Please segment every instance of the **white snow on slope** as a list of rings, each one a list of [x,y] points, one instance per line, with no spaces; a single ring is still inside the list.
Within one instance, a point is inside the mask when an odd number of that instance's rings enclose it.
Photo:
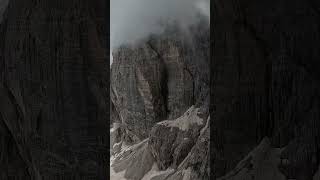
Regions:
[[[110,129],[110,133],[112,133],[119,129],[120,127],[120,123],[113,123],[113,127]]]
[[[119,172],[115,172],[115,170],[113,168],[113,163],[122,159],[123,157],[121,156],[125,156],[126,152],[135,151],[149,139],[145,139],[145,140],[137,144],[130,146],[123,144],[122,144],[120,153],[116,154],[115,156],[111,156],[110,161],[110,180],[128,180],[124,177],[125,175],[126,170]],[[160,171],[156,163],[154,163],[151,170],[146,174],[144,176],[141,180],[149,180],[154,177],[165,174],[169,174],[174,172],[174,169],[170,169],[170,168],[164,171]]]
[[[169,174],[174,172],[174,169],[172,169],[168,168],[168,169],[164,171],[160,171],[157,165],[155,163],[152,168],[142,179],[143,180],[150,180],[150,179],[163,174]]]
[[[160,122],[157,124],[171,127],[176,127],[183,131],[185,131],[189,129],[193,124],[200,125],[204,124],[203,123],[203,119],[198,116],[199,112],[199,108],[195,108],[194,106],[191,106],[182,116],[174,120],[168,120]]]
[[[115,146],[118,145],[122,146],[121,147],[120,152],[116,154],[110,158],[110,180],[127,180],[124,176],[126,170],[119,172],[115,172],[115,170],[113,168],[114,163],[118,162],[116,161],[120,161],[123,159],[129,154],[133,151],[137,151],[140,147],[148,141],[148,139],[146,139],[137,144],[132,145],[128,145],[122,142],[116,143]]]
[[[163,125],[170,127],[176,127],[184,131],[188,130],[193,125],[201,125],[205,124],[203,119],[199,117],[199,108],[195,108],[194,106],[191,106],[182,116],[174,120],[168,120],[157,123]],[[145,143],[147,143],[148,139],[145,139],[145,140],[137,144],[133,145],[127,145],[121,142],[114,145],[121,146],[121,150],[116,155],[111,158],[110,170],[111,180],[127,180],[124,176],[126,170],[119,172],[115,172],[113,168],[113,164],[114,165],[121,162],[126,159],[125,157],[129,154],[134,151],[138,151]],[[150,171],[144,175],[144,177],[140,180],[149,180],[155,177],[160,176],[166,176],[175,172],[175,170],[170,168],[166,170],[162,171],[160,171],[156,164],[153,164],[153,165]],[[191,174],[191,169],[188,169],[183,171],[183,175],[184,179],[186,179],[190,178]],[[205,127],[206,129],[209,125],[209,121],[210,117],[208,117],[208,121]],[[114,128],[110,130],[111,132],[118,127],[114,124]]]
[[[120,172],[116,173],[113,169],[112,165],[114,160],[114,159],[113,155],[110,159],[110,180],[126,180],[126,178],[124,178],[125,171]]]

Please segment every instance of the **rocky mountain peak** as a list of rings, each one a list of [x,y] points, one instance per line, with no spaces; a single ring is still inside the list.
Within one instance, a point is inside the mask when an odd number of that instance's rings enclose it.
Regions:
[[[166,31],[161,34],[151,36],[133,45],[122,46],[113,52],[113,62],[111,70],[111,107],[112,122],[120,125],[117,131],[112,131],[112,138],[113,156],[120,157],[126,157],[126,163],[133,166],[124,166],[123,162],[117,157],[112,166],[117,172],[125,171],[124,176],[129,179],[141,180],[148,172],[152,174],[152,165],[163,171],[174,169],[165,175],[175,179],[182,179],[181,172],[191,170],[193,166],[191,162],[193,159],[192,150],[197,148],[201,129],[205,127],[207,122],[209,101],[209,44],[208,27],[204,28],[199,26],[191,27],[188,32],[179,30],[176,26],[168,27]],[[123,151],[125,144],[135,144],[140,142],[146,138],[146,144],[132,151]],[[208,164],[205,164],[202,174],[196,171],[192,172],[194,178],[208,177]],[[138,158],[146,158],[147,161],[137,162]],[[201,139],[208,143],[209,135]],[[164,179],[164,174],[156,178]],[[208,158],[206,152],[202,158]],[[196,27],[202,31],[195,31]],[[148,167],[141,162],[147,163]],[[189,160],[191,164],[187,165]],[[184,162],[184,166],[180,165]]]

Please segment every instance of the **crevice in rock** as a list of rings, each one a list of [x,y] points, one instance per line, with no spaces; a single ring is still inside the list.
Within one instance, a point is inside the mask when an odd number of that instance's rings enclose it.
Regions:
[[[166,113],[165,117],[163,118],[166,118],[170,112],[168,105],[168,83],[167,85],[168,79],[168,72],[164,59],[160,53],[152,44],[151,40],[147,42],[146,43],[151,50],[158,55],[156,56],[161,60],[161,64],[163,67],[162,77],[161,82],[161,92],[164,102]]]

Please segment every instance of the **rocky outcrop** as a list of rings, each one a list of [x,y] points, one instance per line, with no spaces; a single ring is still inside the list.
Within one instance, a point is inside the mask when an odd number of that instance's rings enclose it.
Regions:
[[[282,149],[276,148],[272,148],[269,138],[264,138],[258,146],[247,155],[244,159],[239,162],[235,168],[223,177],[218,178],[218,180],[230,180],[247,179],[270,180],[268,179],[281,180],[286,180],[285,176],[281,173],[278,167],[282,160],[280,156]]]
[[[111,97],[114,111],[111,111],[114,116],[118,116],[123,126],[125,126],[127,130],[133,132],[137,137],[136,139],[142,139],[147,137],[149,131],[153,125],[165,116],[165,112],[164,99],[162,95],[164,85],[163,82],[163,78],[162,74],[164,74],[163,65],[157,54],[147,45],[142,45],[144,46],[131,49],[127,48],[120,49],[113,55],[114,59],[111,72]],[[133,136],[129,138],[133,140]]]
[[[278,165],[280,172],[288,179],[312,179],[320,164],[319,132],[319,96],[319,56],[318,52],[319,40],[318,22],[319,18],[319,3],[312,1],[300,1],[290,2],[285,0],[275,1],[236,1],[215,0],[213,4],[213,22],[214,30],[213,36],[212,79],[211,95],[213,125],[212,126],[214,134],[211,146],[221,152],[220,161],[213,167],[214,178],[222,177],[236,167],[238,163],[266,137],[268,137],[272,148],[282,148],[280,156],[284,161]]]
[[[197,116],[199,112],[197,108],[191,107],[183,116],[171,121],[163,121],[154,127],[149,138],[139,143],[129,147],[124,141],[114,145],[114,152],[111,165],[111,173],[114,178],[118,177],[135,180],[139,180],[143,179],[148,180],[163,180],[167,179],[172,180],[208,180],[210,172],[209,141],[210,143],[210,125],[209,120],[204,120]],[[164,133],[160,135],[155,133],[160,129]]]
[[[177,179],[186,180],[209,180],[210,178],[210,123],[210,119],[208,119],[207,122],[206,126],[202,129],[196,143],[188,154],[188,155],[181,164],[180,164],[175,173],[169,176],[168,180],[179,180]]]
[[[109,108],[108,99],[108,87],[107,80],[109,69],[106,37],[105,6],[103,1],[90,1],[72,0],[68,1],[58,0],[54,1],[12,0],[5,12],[0,27],[0,83],[1,89],[0,93],[1,99],[0,115],[1,124],[1,154],[2,158],[0,160],[1,171],[0,175],[1,179],[11,178],[36,179],[47,179],[58,178],[71,179],[75,178],[96,179],[105,179],[106,173],[106,166],[105,159],[107,150],[106,137],[107,121]]]
[[[111,169],[115,171],[115,172],[119,172],[124,171],[124,178],[132,180],[141,180],[145,175],[149,171],[150,171],[154,163],[154,159],[151,153],[150,149],[148,145],[148,139],[147,139],[143,141],[130,147],[126,146],[125,143],[121,144],[121,148],[119,154],[118,152],[112,161]]]
[[[185,112],[182,116],[174,120],[169,120],[158,123],[154,126],[150,134],[149,143],[150,148],[160,170],[164,170],[170,167],[173,168],[177,168],[180,164],[186,157],[192,148],[194,146],[202,128],[204,127],[205,123],[205,119],[200,118],[199,109],[192,106],[189,110]]]

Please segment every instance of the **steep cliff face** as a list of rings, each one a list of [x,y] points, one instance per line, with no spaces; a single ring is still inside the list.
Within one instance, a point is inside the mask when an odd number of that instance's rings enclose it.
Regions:
[[[180,174],[185,171],[189,172],[188,168],[194,168],[189,178],[208,179],[208,163],[202,166],[200,172],[196,167],[200,163],[193,163],[196,159],[195,155],[197,146],[204,146],[209,144],[209,135],[201,139],[202,145],[199,141],[201,130],[206,127],[209,107],[209,26],[204,22],[190,28],[188,34],[175,26],[169,26],[165,32],[159,35],[153,35],[136,44],[120,47],[113,54],[113,61],[111,73],[111,96],[112,104],[110,108],[115,125],[121,124],[117,131],[112,130],[114,144],[113,149],[114,160],[111,168],[117,172],[124,172],[123,176],[128,179],[138,180],[143,179],[181,179],[185,176]],[[130,150],[124,150],[127,144],[140,143],[143,139],[145,144]],[[208,150],[201,158],[204,163],[208,157]],[[122,138],[115,138],[116,134]],[[145,166],[145,162],[152,165]]]
[[[255,148],[261,142],[264,137],[268,137],[272,148],[281,148],[277,158],[281,159],[275,167],[288,179],[312,179],[318,169],[320,161],[319,135],[320,131],[319,124],[319,70],[320,65],[318,49],[319,45],[319,4],[314,1],[288,1],[284,0],[259,2],[255,1],[223,1],[217,0],[213,3],[214,23],[212,69],[212,95],[211,100],[213,112],[212,118],[214,130],[212,149],[216,149],[221,152],[220,160],[213,167],[214,178],[220,177],[238,167],[237,164]],[[259,179],[256,175],[252,179]],[[284,179],[280,175],[278,179]]]
[[[111,96],[113,109],[112,114],[113,117],[120,117],[113,121],[120,121],[123,127],[125,125],[126,130],[132,132],[130,136],[126,136],[128,141],[139,141],[148,136],[148,133],[153,124],[165,116],[165,108],[164,99],[162,95],[164,87],[163,81],[164,67],[160,58],[157,53],[146,44],[144,46],[132,49],[128,48],[119,49],[117,53],[114,54],[114,61],[111,72]]]
[[[0,29],[0,72],[1,102],[0,113],[1,127],[3,135],[1,141],[2,145],[1,156],[7,158],[1,158],[1,177],[24,177],[28,179],[70,178],[78,176],[86,178],[101,179],[105,178],[105,155],[107,151],[105,142],[106,138],[105,132],[109,108],[108,101],[108,86],[107,79],[109,70],[107,61],[106,42],[105,6],[103,1],[90,1],[71,0],[66,1],[60,0],[55,1],[11,0],[5,13]]]
[[[158,122],[165,119],[173,119],[178,117],[182,114],[192,105],[196,105],[201,106],[208,102],[208,97],[209,70],[208,66],[209,60],[209,32],[205,25],[202,25],[206,28],[200,28],[196,26],[190,30],[190,33],[197,35],[195,36],[186,37],[177,27],[170,27],[164,34],[152,36],[146,40],[135,45],[122,47],[118,48],[113,54],[113,61],[111,73],[111,100],[112,98],[111,112],[114,122],[120,121],[131,134],[135,135],[135,139],[143,139],[147,137],[153,125]]]

